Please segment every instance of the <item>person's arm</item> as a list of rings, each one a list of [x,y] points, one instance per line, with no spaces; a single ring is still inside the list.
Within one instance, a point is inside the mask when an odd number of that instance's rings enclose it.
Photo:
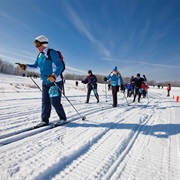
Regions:
[[[86,78],[87,79],[80,81],[84,84],[87,84],[88,83],[88,79]]]
[[[132,82],[130,83],[135,82],[136,78],[137,77],[132,76],[130,82]]]
[[[92,85],[93,83],[95,85],[97,82],[97,78],[94,74],[92,81]]]
[[[119,78],[120,80],[120,84],[123,84],[124,85],[123,79],[121,75],[121,73]]]
[[[124,91],[124,84],[123,79],[121,75],[121,73],[119,79],[120,79],[120,83],[121,91]]]
[[[35,64],[27,64],[26,63],[27,67],[33,68],[37,68],[38,66],[38,57],[35,62],[33,63]]]
[[[61,61],[58,53],[58,52],[52,49],[50,52],[50,56],[53,62],[56,66],[56,68],[54,72],[53,73],[57,75],[55,76],[59,76],[62,72],[64,67],[63,68],[63,64],[62,59]]]
[[[27,70],[29,68],[27,67],[33,68],[37,68],[38,64],[37,58],[34,64],[26,64],[16,63],[14,64],[18,64],[21,70]]]
[[[147,76],[143,75],[144,81],[147,81],[146,77]]]

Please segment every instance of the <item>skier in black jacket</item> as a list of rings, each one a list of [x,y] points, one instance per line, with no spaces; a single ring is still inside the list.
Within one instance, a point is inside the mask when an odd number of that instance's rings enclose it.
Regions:
[[[87,92],[87,98],[86,103],[89,103],[89,100],[92,89],[97,100],[97,103],[99,103],[99,96],[97,92],[97,79],[95,75],[93,74],[91,70],[89,70],[88,73],[89,74],[86,78],[86,79],[82,81],[82,83],[87,84],[88,91]]]
[[[144,74],[143,77],[144,78],[140,77],[140,76],[139,72],[136,77],[133,77],[132,75],[131,82],[134,82],[135,87],[134,88],[135,93],[134,96],[133,102],[135,102],[137,94],[138,94],[138,102],[140,102],[140,100],[142,92],[142,88],[141,87],[143,82],[148,80],[146,78]]]

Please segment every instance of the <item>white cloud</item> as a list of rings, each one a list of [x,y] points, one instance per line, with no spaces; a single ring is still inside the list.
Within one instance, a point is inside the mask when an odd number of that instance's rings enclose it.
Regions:
[[[98,53],[99,51],[106,57],[110,57],[111,53],[101,42],[97,40],[97,37],[94,37],[92,33],[90,31],[89,27],[86,27],[85,23],[83,23],[83,21],[69,4],[66,3],[65,6],[68,12],[68,17],[71,22],[76,28],[76,29],[87,37],[90,41],[92,43],[98,48]]]
[[[68,71],[76,73],[83,73],[84,74],[85,73],[86,75],[87,72],[80,69],[74,68],[70,66],[68,66],[66,65],[67,72]]]
[[[170,68],[180,68],[180,66],[176,66],[172,65],[162,64],[150,63],[143,61],[139,61],[125,60],[119,60],[111,58],[101,58],[101,60],[106,61],[111,61],[118,62],[129,63],[127,64],[132,63],[134,63],[142,65],[149,65],[158,67],[162,67],[165,68],[163,67]]]

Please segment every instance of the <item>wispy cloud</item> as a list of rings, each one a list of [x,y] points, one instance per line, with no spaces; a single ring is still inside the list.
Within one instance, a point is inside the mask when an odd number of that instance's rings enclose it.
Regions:
[[[76,73],[81,73],[86,74],[87,72],[80,69],[74,68],[70,66],[66,65],[67,72],[68,71],[70,71]]]
[[[164,64],[160,64],[150,63],[143,61],[139,61],[125,60],[119,60],[111,58],[101,58],[101,60],[106,61],[111,61],[118,62],[129,63],[127,64],[132,63],[143,65],[147,65],[159,67],[163,67],[164,69],[164,67],[169,68],[180,68],[180,66],[176,66]]]
[[[1,57],[10,61],[20,61],[28,63],[28,61],[34,61],[35,57],[36,56],[31,55],[33,54],[28,51],[20,50],[17,49],[4,46],[0,46],[0,51],[4,53],[1,53]]]
[[[12,16],[2,11],[0,11],[0,17],[5,21],[3,22],[7,22],[15,25],[15,26],[19,25],[17,26],[22,27],[18,29],[23,29],[21,28],[30,30],[33,28],[31,28],[26,24],[22,22],[16,18],[15,18]]]
[[[169,29],[164,29],[164,31],[162,31],[158,32],[158,31],[153,34],[153,35],[149,40],[150,43],[154,45],[156,44],[162,39],[166,37],[168,30]]]
[[[76,13],[72,7],[72,6],[67,3],[66,2],[65,6],[67,10],[68,14],[68,17],[71,23],[75,26],[77,30],[86,36],[90,41],[92,43],[98,48],[98,53],[99,51],[106,57],[110,57],[111,53],[101,42],[97,40],[97,37],[94,37],[89,28],[89,27],[86,26],[84,22],[83,24],[83,19],[79,17],[77,13]]]

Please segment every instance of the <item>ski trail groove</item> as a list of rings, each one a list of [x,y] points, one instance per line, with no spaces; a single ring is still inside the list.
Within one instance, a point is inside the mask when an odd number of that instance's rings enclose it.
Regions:
[[[101,139],[104,137],[108,136],[107,135],[106,135],[113,127],[114,126],[115,129],[115,126],[119,125],[117,124],[118,125],[112,125],[110,128],[109,125],[105,125],[107,126],[102,135],[101,135],[102,137],[100,138],[98,135],[98,139]],[[87,162],[87,158],[88,158],[92,155],[87,152],[83,155],[88,157],[84,158],[86,157],[83,158],[81,155],[78,159],[80,158],[81,159],[86,159]],[[79,178],[76,175],[76,174],[78,171],[79,170],[75,171],[75,173],[70,176],[69,172],[68,175],[68,177],[74,177]],[[57,165],[52,167],[52,169],[56,169],[55,168],[60,166],[60,161],[61,163],[60,159],[58,164],[57,162]],[[66,166],[70,167],[74,165],[71,165],[71,161],[74,161],[72,160],[67,161],[70,163],[66,165]],[[49,177],[45,176],[40,176],[39,179],[45,179],[43,178],[47,179]],[[120,122],[126,118],[124,117],[120,120],[119,120],[116,122],[114,123],[118,123]],[[57,172],[52,172],[54,173],[58,173],[59,170],[60,171],[62,171],[62,168],[58,168],[58,172],[57,170]],[[132,116],[133,119],[135,112],[133,112],[131,116]],[[106,143],[111,142],[111,141],[106,140]],[[72,172],[73,167],[72,169],[71,167],[71,170],[67,170],[68,171]],[[93,170],[96,168],[94,166],[94,169],[91,168],[91,172]],[[84,162],[82,161],[80,162],[77,163],[80,164]],[[88,171],[89,171],[90,166],[89,168],[87,164],[88,169],[87,167]],[[61,178],[59,179],[63,178],[58,176],[58,179]],[[76,154],[75,159],[77,159],[77,155]],[[119,133],[118,131],[116,134],[116,136],[118,132],[119,135]],[[66,171],[66,169],[63,169],[64,172],[64,170]],[[115,119],[117,118],[115,117],[114,117]],[[107,137],[110,137],[110,134],[109,136]],[[89,149],[91,147],[90,145]],[[97,143],[92,143],[95,144]],[[99,163],[101,162],[100,160]],[[129,139],[131,139],[130,137]],[[102,149],[101,147],[100,149]],[[97,157],[99,157],[98,155]],[[97,152],[97,149],[96,150]],[[122,150],[123,152],[123,149]],[[101,155],[101,152],[100,153]],[[55,177],[55,174],[54,175]],[[81,175],[82,177],[82,174]]]

